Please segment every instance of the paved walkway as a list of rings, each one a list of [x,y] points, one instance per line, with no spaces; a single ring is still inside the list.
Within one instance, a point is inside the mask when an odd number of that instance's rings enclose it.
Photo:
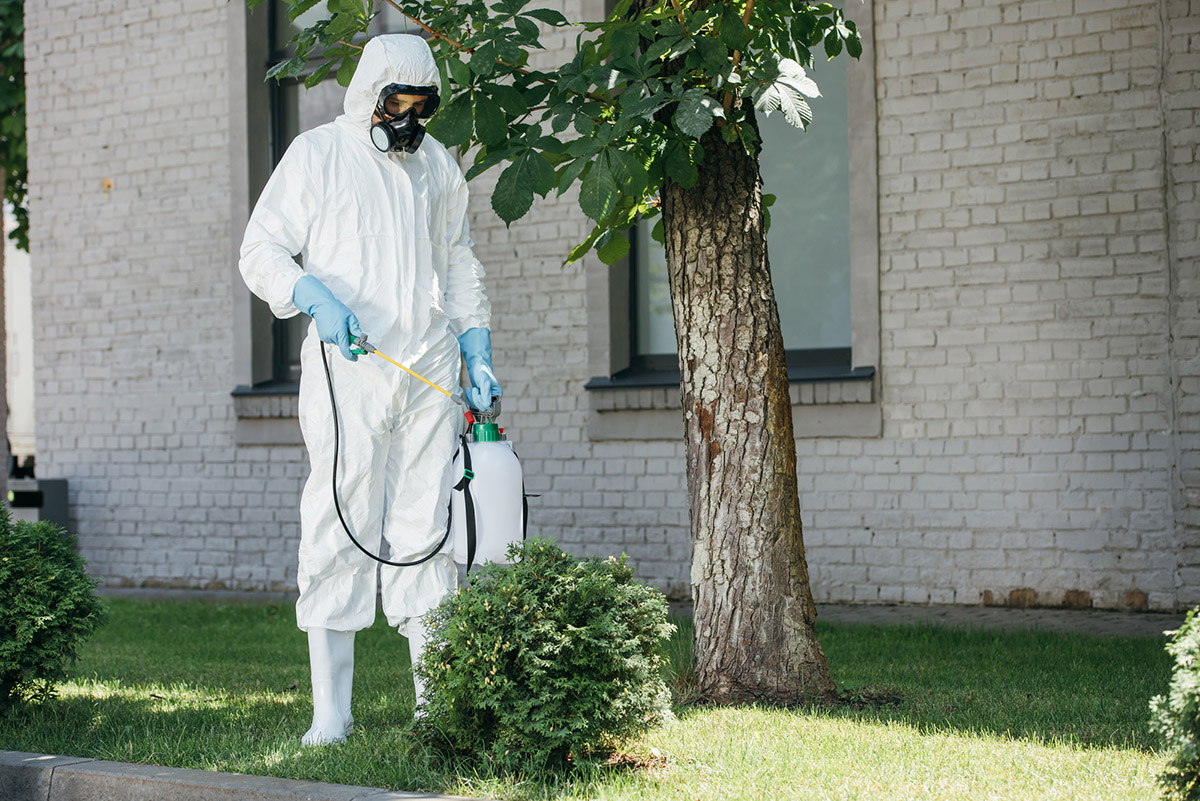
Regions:
[[[818,620],[847,624],[888,625],[926,623],[955,627],[1006,630],[1038,630],[1099,636],[1142,637],[1162,637],[1164,631],[1177,629],[1184,621],[1184,614],[1149,612],[1142,613],[1093,610],[1050,609],[1020,609],[1004,607],[964,606],[899,606],[831,605],[818,605]]]

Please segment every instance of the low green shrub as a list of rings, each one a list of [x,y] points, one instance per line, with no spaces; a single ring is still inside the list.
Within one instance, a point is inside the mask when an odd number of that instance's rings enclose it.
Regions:
[[[509,550],[512,566],[489,564],[472,571],[472,583],[449,598],[431,615],[429,640],[418,670],[426,681],[425,724],[454,750],[493,760],[500,768],[511,771],[555,769],[596,759],[670,714],[670,696],[661,676],[665,661],[664,646],[675,627],[666,621],[667,604],[661,593],[635,581],[625,558],[578,560],[545,539],[532,539]]]
[[[1165,770],[1158,779],[1166,797],[1190,800],[1200,799],[1200,619],[1197,615],[1199,608],[1188,612],[1185,622],[1176,632],[1166,647],[1175,662],[1167,694],[1157,696],[1151,700],[1151,728],[1162,735],[1171,757]]]
[[[103,621],[104,609],[94,592],[96,583],[86,572],[84,560],[75,552],[73,537],[49,523],[13,522],[6,508],[0,507],[0,710],[21,698],[43,699],[54,696],[54,681],[65,677],[65,665],[76,660],[78,645]]]

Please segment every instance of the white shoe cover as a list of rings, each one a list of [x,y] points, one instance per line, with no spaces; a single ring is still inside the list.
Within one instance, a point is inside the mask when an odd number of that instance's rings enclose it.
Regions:
[[[413,673],[416,709],[415,717],[423,717],[423,710],[425,684],[416,672],[416,666],[423,652],[427,638],[427,630],[424,618],[415,617],[408,619],[405,625],[405,634],[408,640]]]
[[[353,719],[350,712],[353,677],[355,631],[345,632],[326,629],[310,629],[308,633],[314,709],[312,726],[302,739],[302,746],[314,746],[344,742],[353,727]]]

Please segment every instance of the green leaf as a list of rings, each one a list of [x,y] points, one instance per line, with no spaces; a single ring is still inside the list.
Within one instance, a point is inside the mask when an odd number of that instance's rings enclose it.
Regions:
[[[648,178],[645,168],[636,156],[626,151],[613,148],[607,151],[613,177],[621,192],[641,199],[647,186]]]
[[[298,0],[294,4],[289,6],[287,14],[289,21],[294,21],[303,14],[318,4],[322,0]]]
[[[511,66],[518,66],[522,63],[524,52],[518,43],[506,38],[496,40],[496,51],[498,60],[502,61]]]
[[[470,181],[487,170],[521,151],[521,147],[516,147],[492,151],[481,149],[477,155],[475,163],[466,174],[466,180]]]
[[[458,58],[450,58],[445,62],[448,66],[450,74],[455,83],[462,87],[466,87],[470,85],[472,80],[472,74],[468,65]]]
[[[707,75],[712,76],[720,74],[730,63],[730,55],[729,50],[720,39],[709,36],[696,36],[695,41],[702,60],[702,67]]]
[[[348,87],[357,67],[358,61],[348,56],[342,59],[342,62],[337,73],[337,80],[338,84],[344,87]]]
[[[538,84],[523,90],[524,99],[528,107],[532,107],[541,104],[553,88],[546,84]]]
[[[567,18],[560,12],[556,10],[543,8],[541,9],[533,9],[527,12],[525,16],[530,16],[535,18],[542,22],[556,27],[569,24]]]
[[[534,47],[539,47],[539,40],[540,30],[536,23],[524,17],[518,17],[514,19],[514,24],[524,44]]]
[[[590,159],[592,156],[600,151],[602,146],[600,142],[594,137],[582,137],[573,140],[567,143],[566,152],[572,157],[584,156]]]
[[[337,13],[323,31],[323,38],[327,44],[332,44],[343,38],[348,39],[354,34],[363,30],[364,26],[361,19],[352,13]]]
[[[863,49],[861,37],[854,22],[847,20],[846,25],[850,31],[850,35],[846,40],[846,45],[847,53],[852,57],[856,59],[860,58]]]
[[[672,99],[666,93],[659,93],[654,95],[640,99],[633,103],[623,111],[622,117],[632,117],[649,118],[660,109],[668,103]]]
[[[641,56],[640,61],[644,64],[649,64],[661,58],[669,52],[679,41],[679,37],[671,37],[669,38],[661,38],[651,44]]]
[[[712,125],[714,118],[721,109],[717,101],[700,88],[693,88],[685,92],[673,117],[673,123],[678,130],[686,135],[698,139],[706,133]]]
[[[548,136],[540,136],[531,144],[542,152],[557,156],[565,154],[566,150],[566,144],[554,137]]]
[[[660,216],[653,227],[650,235],[653,240],[661,245],[665,245],[665,236],[664,219]]]
[[[628,255],[630,248],[629,238],[622,232],[612,231],[606,235],[608,241],[604,241],[603,236],[596,253],[604,264],[613,265],[620,261]]]
[[[730,50],[742,50],[750,40],[750,32],[741,15],[732,6],[724,6],[721,17],[720,26],[720,39]]]
[[[556,105],[550,108],[547,113],[552,115],[551,123],[552,131],[556,134],[560,133],[570,127],[575,117],[576,109],[568,103],[564,102]]]
[[[689,38],[679,41],[670,51],[667,58],[672,60],[688,52],[695,46],[695,41]]]
[[[593,220],[600,221],[612,210],[616,203],[618,195],[618,190],[608,163],[607,153],[601,152],[593,163],[592,168],[584,178],[581,187],[579,198],[579,204],[584,213]]]
[[[698,178],[698,170],[694,163],[690,149],[685,141],[677,140],[667,149],[664,160],[664,170],[667,177],[686,189],[692,187]]]
[[[525,215],[531,206],[534,197],[532,175],[527,166],[522,166],[520,158],[507,167],[501,174],[492,195],[491,201],[494,211],[507,225]]]
[[[564,263],[573,263],[590,251],[593,245],[600,235],[602,230],[598,227],[595,227],[585,240],[572,249]]]
[[[332,68],[334,61],[330,60],[321,65],[308,76],[305,79],[304,84],[306,89],[312,88],[324,80]]]
[[[634,54],[639,46],[640,38],[635,26],[630,23],[614,30],[609,36],[609,44],[614,57],[619,58]]]
[[[544,197],[555,185],[556,177],[554,168],[543,154],[531,149],[521,158],[526,159],[533,176],[533,187],[535,192]]]
[[[554,186],[554,170],[541,154],[529,149],[523,153],[501,173],[492,196],[492,205],[497,214],[508,224],[527,213],[532,204],[534,191],[543,196]]]
[[[831,59],[837,56],[842,51],[842,40],[835,34],[826,34],[824,41],[824,49],[827,56]]]
[[[474,122],[473,117],[473,92],[466,92],[459,95],[445,108],[440,110],[430,122],[429,131],[443,144],[447,146],[465,145],[470,138]]]
[[[269,80],[273,78],[281,79],[298,73],[296,72],[305,66],[305,62],[303,58],[294,57],[280,62],[268,69],[265,76],[265,80]]]
[[[475,104],[475,129],[478,139],[485,145],[491,147],[504,142],[508,136],[508,128],[504,112],[496,101],[482,93],[477,93]]]
[[[588,165],[592,163],[590,157],[583,156],[578,158],[562,167],[557,175],[558,193],[560,197],[570,186],[581,175]]]
[[[525,114],[529,107],[523,94],[515,88],[506,84],[489,84],[482,87],[483,91],[488,92],[505,112],[515,117],[519,117]]]
[[[476,49],[469,62],[471,71],[480,76],[485,77],[491,75],[495,71],[496,65],[496,49],[493,43],[489,42]]]

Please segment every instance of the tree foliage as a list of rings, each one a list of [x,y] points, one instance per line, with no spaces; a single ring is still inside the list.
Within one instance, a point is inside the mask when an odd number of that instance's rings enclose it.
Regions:
[[[11,204],[18,225],[10,236],[22,250],[28,251],[27,164],[25,92],[23,0],[0,0],[0,165],[4,178],[4,200]]]
[[[1151,730],[1162,736],[1171,757],[1159,777],[1159,783],[1166,798],[1194,801],[1200,798],[1200,617],[1196,616],[1200,608],[1188,611],[1185,622],[1173,635],[1166,649],[1175,662],[1168,692],[1151,699]]]
[[[818,53],[832,59],[844,50],[857,59],[863,47],[855,24],[830,3],[811,4],[797,0],[734,0],[724,3],[701,0],[620,0],[606,20],[578,23],[574,57],[555,68],[531,66],[531,53],[544,48],[540,38],[547,29],[573,26],[558,10],[530,7],[534,0],[429,0],[385,0],[426,30],[442,70],[443,107],[430,123],[430,131],[446,145],[472,147],[476,156],[467,178],[504,163],[492,200],[494,211],[508,224],[527,214],[535,195],[562,194],[579,181],[578,206],[593,223],[592,231],[566,258],[573,262],[595,247],[603,261],[612,264],[626,255],[629,240],[616,234],[638,220],[657,217],[659,191],[668,180],[690,188],[705,155],[699,141],[715,124],[726,142],[740,142],[750,154],[758,151],[758,133],[746,114],[750,104],[766,115],[779,110],[792,125],[803,129],[813,117],[806,99],[818,95],[817,85],[804,73]],[[367,27],[377,12],[368,0],[326,0],[327,16],[294,37],[295,55],[272,68],[267,77],[301,76],[310,87],[335,70],[341,84],[349,84]],[[285,0],[291,20],[316,7],[321,0]],[[265,0],[248,0],[252,8]]]

